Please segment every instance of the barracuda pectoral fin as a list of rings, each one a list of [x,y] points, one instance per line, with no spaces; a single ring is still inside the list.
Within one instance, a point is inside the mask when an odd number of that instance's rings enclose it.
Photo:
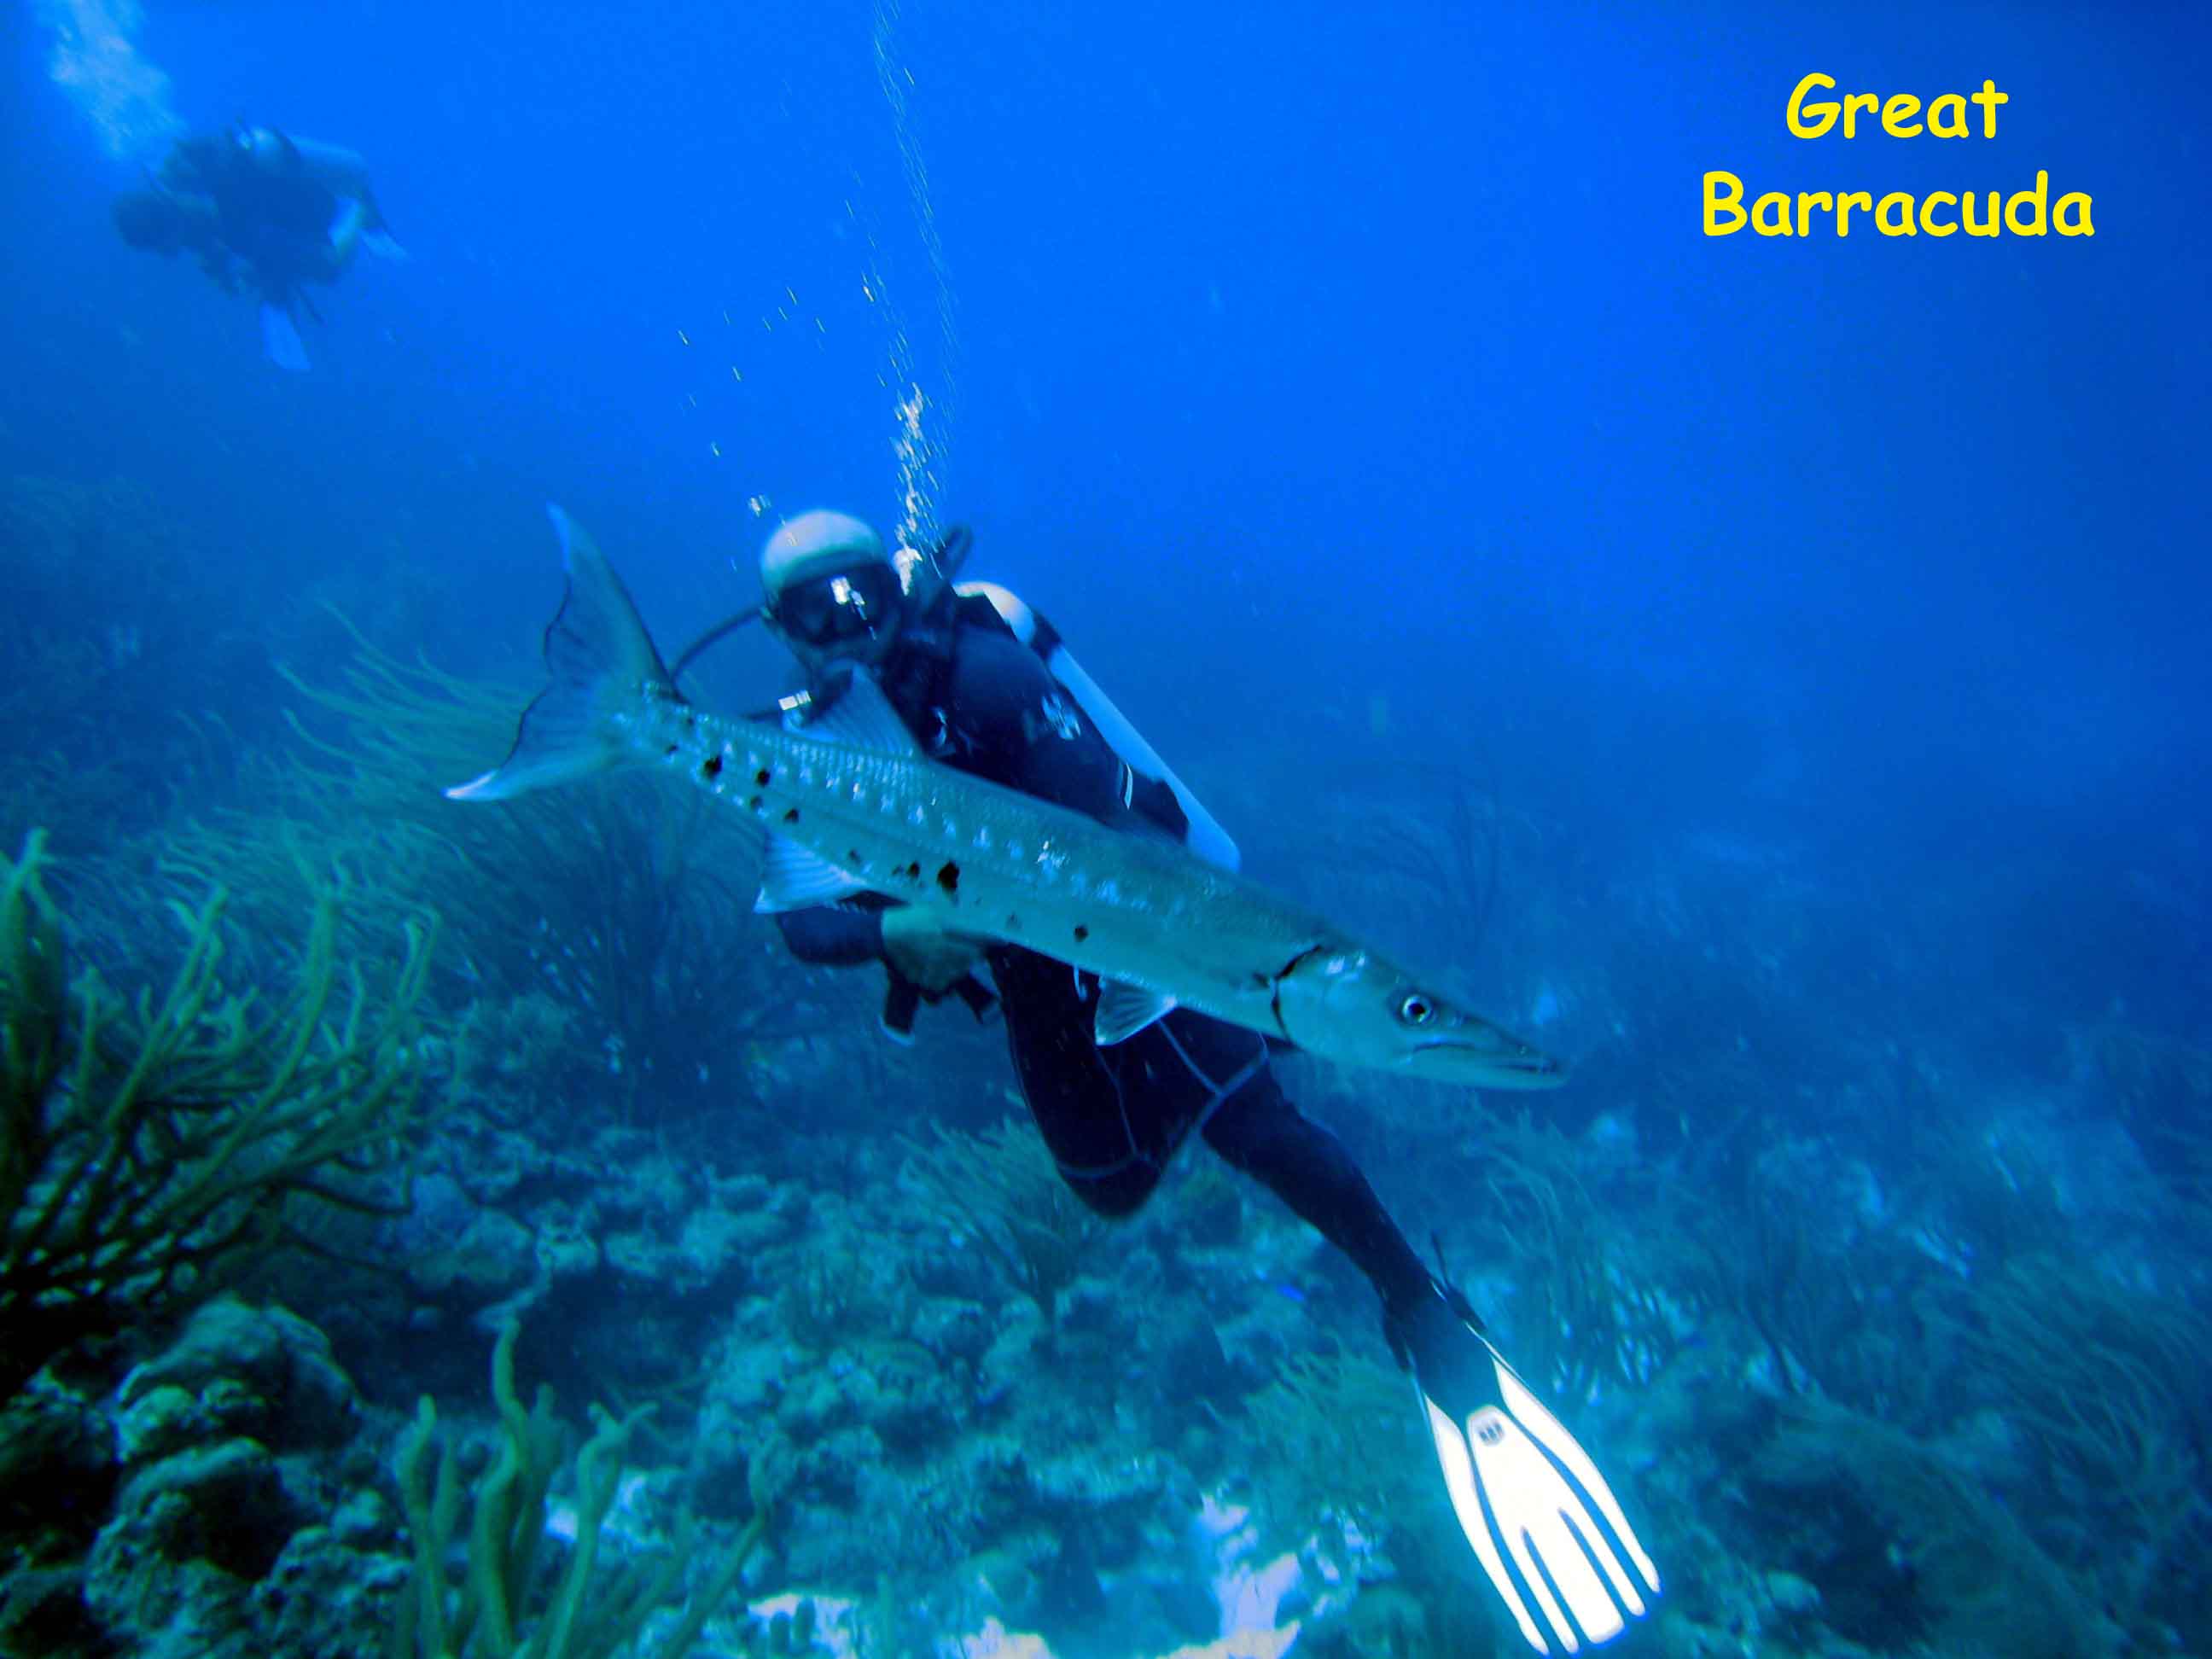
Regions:
[[[756,914],[774,914],[831,903],[869,890],[867,884],[782,836],[769,836],[763,860],[761,890],[754,906]]]
[[[836,693],[808,706],[814,712],[797,727],[817,741],[890,756],[916,757],[921,747],[872,678],[857,667]],[[868,883],[785,836],[770,835],[766,846],[760,891],[754,907],[756,914],[775,914],[834,902],[872,889]]]
[[[1103,985],[1095,1018],[1094,1039],[1098,1047],[1109,1047],[1129,1039],[1172,1011],[1177,1005],[1176,999],[1121,981],[1107,981]]]
[[[629,592],[594,542],[557,507],[547,507],[562,546],[568,581],[561,606],[544,633],[544,654],[550,683],[524,713],[511,752],[497,769],[444,792],[452,799],[472,801],[501,799],[614,769],[637,758],[624,740],[618,719],[654,696],[681,702]]]

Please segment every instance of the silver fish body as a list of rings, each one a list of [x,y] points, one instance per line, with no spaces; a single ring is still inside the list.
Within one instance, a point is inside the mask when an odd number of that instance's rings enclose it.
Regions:
[[[872,682],[858,679],[814,732],[726,719],[688,704],[670,683],[619,580],[586,538],[556,516],[568,549],[569,594],[546,641],[555,684],[526,715],[514,753],[500,769],[450,793],[463,799],[494,799],[623,763],[645,762],[673,770],[865,888],[938,913],[948,930],[978,941],[1018,945],[1124,986],[1349,1063],[1482,1087],[1547,1088],[1564,1077],[1557,1062],[1486,1019],[1463,1010],[1320,917],[1200,858],[1169,836],[1118,827],[933,763],[915,750]]]

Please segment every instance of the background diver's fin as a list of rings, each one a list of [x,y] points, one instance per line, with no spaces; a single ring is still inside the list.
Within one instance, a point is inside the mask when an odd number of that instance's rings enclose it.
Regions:
[[[591,538],[556,505],[547,508],[562,544],[568,582],[561,606],[544,633],[544,657],[550,682],[523,714],[511,753],[497,769],[444,793],[456,799],[499,799],[617,769],[633,759],[616,718],[654,698],[682,702],[624,586]]]
[[[273,301],[263,301],[259,307],[259,320],[264,355],[273,365],[294,373],[306,373],[311,366],[295,323],[285,307]]]

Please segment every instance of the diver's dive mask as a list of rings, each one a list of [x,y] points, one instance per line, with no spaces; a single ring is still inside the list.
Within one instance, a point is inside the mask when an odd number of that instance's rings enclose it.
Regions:
[[[777,596],[769,613],[776,627],[794,643],[821,649],[876,636],[896,621],[903,599],[900,579],[890,565],[869,564],[797,582]]]
[[[955,525],[931,552],[902,544],[893,553],[889,566],[866,562],[838,576],[817,578],[793,585],[766,605],[737,612],[706,630],[676,658],[670,672],[678,679],[706,650],[750,623],[765,620],[798,650],[852,655],[834,649],[855,639],[872,636],[880,647],[888,643],[889,625],[896,617],[926,617],[950,590],[972,546],[973,536],[968,526]],[[799,598],[805,587],[823,585],[827,592],[810,601]],[[801,631],[806,623],[813,624],[820,638]],[[842,595],[834,585],[842,577],[846,585]]]

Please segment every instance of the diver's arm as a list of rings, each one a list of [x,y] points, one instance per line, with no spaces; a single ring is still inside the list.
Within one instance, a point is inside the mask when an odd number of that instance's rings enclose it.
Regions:
[[[884,961],[881,908],[863,909],[843,904],[830,904],[779,913],[774,918],[792,955],[802,961],[823,966],[857,966]]]
[[[911,1042],[915,1018],[921,1005],[957,994],[980,1021],[991,1017],[996,997],[973,975],[978,952],[973,943],[946,935],[932,913],[905,905],[864,908],[842,902],[776,914],[775,919],[788,947],[798,959],[821,966],[858,966],[881,962],[890,975],[880,1024],[887,1036],[902,1043]]]
[[[955,763],[1003,785],[1109,822],[1126,817],[1131,809],[1130,775],[1117,755],[1031,650],[1012,638],[975,629],[961,638],[953,695],[960,725],[981,738],[976,753],[947,757]]]

